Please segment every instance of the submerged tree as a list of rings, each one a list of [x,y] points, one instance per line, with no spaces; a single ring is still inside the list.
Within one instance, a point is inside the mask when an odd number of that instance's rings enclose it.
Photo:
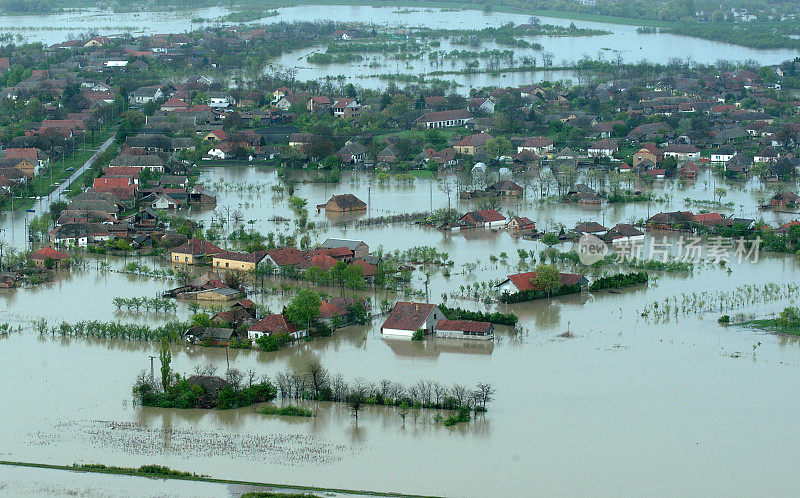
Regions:
[[[161,364],[161,373],[162,385],[165,391],[169,386],[170,378],[170,374],[171,352],[169,346],[169,344],[165,338],[162,338],[161,345],[161,349],[159,357]]]

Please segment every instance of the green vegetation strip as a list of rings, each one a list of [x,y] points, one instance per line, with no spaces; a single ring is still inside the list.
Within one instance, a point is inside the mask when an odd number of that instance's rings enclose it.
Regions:
[[[148,477],[153,477],[211,483],[241,485],[324,492],[342,493],[369,496],[425,497],[432,497],[436,495],[422,495],[362,490],[355,490],[339,488],[328,488],[312,486],[269,483],[261,482],[214,478],[206,476],[200,476],[186,472],[174,471],[165,467],[148,465],[138,468],[127,468],[101,465],[97,464],[75,465],[63,465],[1,460],[0,465],[80,472]],[[164,469],[164,473],[154,473],[152,470],[158,468]]]
[[[313,413],[311,410],[291,405],[284,407],[267,406],[258,411],[258,413],[266,415],[295,416],[300,417],[312,417]]]

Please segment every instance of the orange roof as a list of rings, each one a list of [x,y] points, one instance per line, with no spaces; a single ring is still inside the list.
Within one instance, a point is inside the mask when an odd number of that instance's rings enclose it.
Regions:
[[[49,259],[60,260],[68,258],[68,255],[54,249],[50,247],[43,247],[43,248],[31,254],[31,259],[38,260],[44,260]]]

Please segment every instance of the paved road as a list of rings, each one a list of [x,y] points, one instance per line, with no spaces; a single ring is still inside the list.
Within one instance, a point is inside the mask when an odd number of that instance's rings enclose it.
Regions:
[[[52,192],[47,197],[43,197],[38,203],[40,212],[45,212],[49,211],[50,203],[59,199],[60,195],[66,191],[74,181],[78,179],[85,171],[91,167],[96,160],[113,142],[115,135],[111,135],[99,148],[81,167],[74,171],[70,177],[66,179]]]

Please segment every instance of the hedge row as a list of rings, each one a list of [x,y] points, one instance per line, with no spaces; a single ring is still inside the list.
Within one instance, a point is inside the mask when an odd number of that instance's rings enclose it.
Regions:
[[[595,291],[610,288],[616,288],[629,286],[643,284],[648,282],[648,274],[645,272],[632,272],[625,274],[619,274],[603,277],[598,279],[591,284],[590,289],[591,291]]]
[[[581,291],[581,284],[572,284],[574,285],[563,286],[549,293],[545,291],[537,290],[532,289],[511,294],[509,293],[503,293],[499,299],[502,303],[515,303],[524,302],[560,296],[564,295],[580,293]]]

